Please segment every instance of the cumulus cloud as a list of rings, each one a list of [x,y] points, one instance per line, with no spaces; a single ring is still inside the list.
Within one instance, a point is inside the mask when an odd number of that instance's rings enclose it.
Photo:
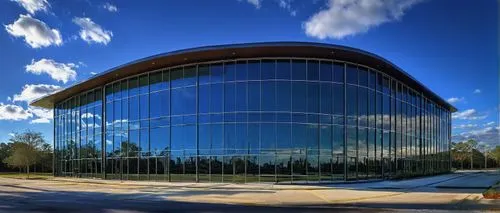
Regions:
[[[12,0],[10,1],[16,2],[25,9],[31,14],[35,14],[38,11],[42,11],[47,12],[50,5],[47,0]]]
[[[44,73],[49,75],[53,79],[57,81],[62,81],[64,84],[71,80],[75,80],[77,75],[75,68],[78,68],[78,65],[71,63],[59,63],[51,59],[42,58],[38,61],[32,60],[30,64],[25,67],[27,72],[39,75]]]
[[[28,84],[23,87],[23,88],[22,92],[20,94],[16,94],[12,97],[14,102],[19,101],[24,101],[29,103],[30,102],[37,99],[49,94],[56,92],[62,88],[60,86],[43,84]]]
[[[50,122],[53,118],[53,111],[51,110],[35,107],[30,107],[29,110],[36,118],[30,121],[30,123],[50,123]]]
[[[337,39],[341,39],[345,37],[365,32],[384,23],[400,20],[408,9],[423,0],[329,0],[326,9],[324,9],[311,16],[303,25],[306,34],[309,36],[321,39],[332,38]]]
[[[30,111],[25,109],[22,107],[17,105],[0,103],[0,120],[11,120],[16,121],[29,119],[29,118],[33,117],[33,115]]]
[[[460,97],[452,97],[446,100],[448,101],[446,102],[450,102],[448,103],[453,104],[464,101],[465,99],[464,97],[458,98]]]
[[[475,109],[468,109],[468,110],[456,112],[452,114],[452,118],[454,119],[465,120],[478,120],[486,118],[486,116],[484,115],[479,115]]]
[[[500,127],[496,126],[498,127],[486,127],[482,129],[473,130],[465,132],[455,135],[452,136],[452,141],[456,142],[465,141],[471,139],[475,140],[481,143],[492,145],[497,145],[500,140]]]
[[[72,21],[80,27],[80,33],[79,31],[80,38],[90,44],[91,43],[100,43],[106,45],[110,42],[113,35],[112,31],[109,31],[104,29],[99,25],[92,21],[90,18],[86,17],[75,17]]]
[[[482,92],[480,89],[475,89],[473,92],[474,94],[478,94]]]
[[[29,15],[25,15],[21,14],[19,18],[13,23],[5,26],[6,31],[11,35],[15,37],[23,37],[26,43],[33,48],[37,48],[46,47],[53,45],[60,46],[62,43],[62,39],[59,30],[55,29],[51,29],[47,24],[37,19],[33,18]]]
[[[103,6],[103,8],[109,11],[110,12],[118,12],[118,8],[114,5],[110,3],[105,3]]]

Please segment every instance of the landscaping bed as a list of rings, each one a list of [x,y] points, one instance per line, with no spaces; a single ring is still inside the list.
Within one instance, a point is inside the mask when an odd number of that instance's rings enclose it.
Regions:
[[[487,190],[484,192],[483,193],[483,197],[487,199],[500,199],[500,182],[497,182],[496,184],[492,186]]]

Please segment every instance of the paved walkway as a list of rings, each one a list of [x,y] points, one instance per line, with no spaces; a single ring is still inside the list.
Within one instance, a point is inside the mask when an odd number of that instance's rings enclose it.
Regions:
[[[477,173],[467,172],[398,181],[388,181],[354,184],[340,184],[316,186],[304,185],[239,184],[182,183],[136,182],[126,182],[102,180],[90,180],[59,178],[51,181],[39,180],[0,179],[0,213],[5,208],[11,206],[14,201],[25,202],[40,202],[32,205],[50,205],[57,209],[64,206],[87,208],[94,210],[92,206],[100,210],[104,209],[103,203],[120,206],[120,209],[135,209],[139,206],[141,211],[156,211],[156,205],[167,205],[185,210],[200,205],[205,208],[202,204],[239,206],[243,207],[229,210],[240,211],[250,206],[271,207],[285,207],[322,209],[326,208],[366,210],[376,208],[380,210],[426,209],[457,210],[500,210],[500,200],[487,200],[482,198],[483,186],[493,182],[500,181],[500,172],[494,171]],[[220,205],[216,208],[226,208]],[[482,184],[471,184],[478,182]],[[188,203],[197,205],[187,205]]]

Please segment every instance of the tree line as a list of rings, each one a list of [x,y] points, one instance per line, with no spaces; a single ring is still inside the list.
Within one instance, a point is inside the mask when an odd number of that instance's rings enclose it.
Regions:
[[[53,151],[51,145],[45,141],[42,133],[29,130],[21,133],[14,133],[7,142],[0,143],[0,172],[25,172],[29,175],[30,172],[52,172]],[[474,140],[469,140],[460,142],[453,142],[451,145],[452,167],[456,169],[472,169],[495,168],[500,167],[500,145],[495,147],[489,147]],[[121,146],[129,148],[126,151],[138,152],[140,148],[131,146]]]
[[[451,147],[452,167],[456,169],[477,169],[492,168],[496,168],[500,166],[500,144],[495,147],[491,147],[485,144],[481,144],[474,140],[468,140],[466,141],[456,142],[452,142]]]
[[[0,143],[0,172],[26,172],[29,178],[30,172],[52,172],[53,151],[51,145],[45,141],[42,133],[29,130],[22,133],[14,133],[7,142]]]

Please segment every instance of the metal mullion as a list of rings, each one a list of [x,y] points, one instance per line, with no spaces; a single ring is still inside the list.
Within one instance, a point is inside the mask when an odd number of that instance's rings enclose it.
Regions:
[[[343,149],[344,153],[344,181],[347,181],[348,177],[347,175],[348,171],[347,160],[347,118],[347,94],[346,76],[347,72],[346,73],[347,66],[348,65],[344,63],[344,71],[343,69],[344,75],[343,83],[344,95],[344,108],[344,113],[343,111],[344,117],[344,145]]]
[[[196,90],[196,95],[195,93],[196,101],[196,152],[195,171],[196,175],[195,176],[196,182],[199,182],[199,159],[200,155],[199,148],[199,76],[198,69],[199,65],[196,65],[195,71],[196,73],[196,86],[195,84]]]

